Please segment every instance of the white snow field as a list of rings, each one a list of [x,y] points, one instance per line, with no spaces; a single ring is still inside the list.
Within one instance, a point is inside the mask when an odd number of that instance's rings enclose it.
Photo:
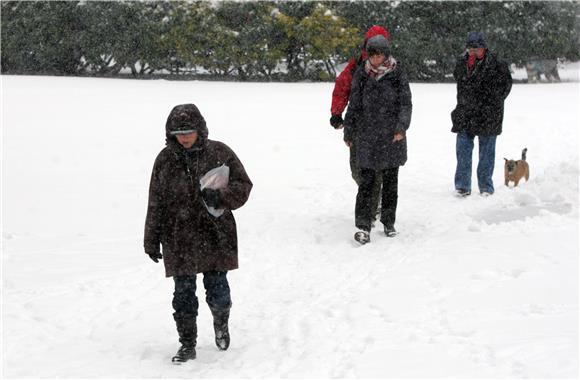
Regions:
[[[491,197],[454,198],[455,135],[450,132],[450,112],[456,103],[454,84],[412,84],[414,111],[408,137],[409,161],[400,171],[396,239],[385,238],[380,227],[372,231],[370,244],[360,247],[353,242],[355,187],[341,133],[328,125],[332,84],[288,84],[2,76],[2,378],[573,378],[578,377],[579,129],[579,82],[515,84],[506,104],[504,132],[498,139],[495,175],[496,194]],[[233,344],[225,353],[215,348],[210,314],[199,279],[198,359],[177,367],[170,360],[179,347],[171,307],[173,281],[142,252],[142,238],[150,173],[155,157],[164,145],[164,122],[174,104],[195,102],[207,120],[211,138],[225,142],[239,155],[255,185],[247,205],[235,212],[238,226],[240,269],[229,273],[233,304],[230,326]],[[527,146],[531,180],[514,189],[503,186],[503,157],[517,158]]]

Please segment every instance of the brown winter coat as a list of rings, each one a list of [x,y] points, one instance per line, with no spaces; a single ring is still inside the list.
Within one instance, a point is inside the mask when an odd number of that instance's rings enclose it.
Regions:
[[[160,252],[160,244],[163,248],[163,258],[167,277],[189,275],[210,271],[226,271],[238,268],[238,253],[236,223],[231,211],[241,207],[248,199],[252,186],[243,166],[233,151],[226,144],[208,139],[208,131],[203,118],[194,105],[184,105],[175,107],[168,119],[166,127],[167,145],[157,156],[151,177],[148,206],[145,228],[144,245],[146,254]],[[220,189],[221,200],[226,210],[219,218],[209,214],[201,198],[199,179],[210,170],[223,164],[230,168],[229,184],[225,189]],[[193,148],[187,152],[169,132],[180,128],[175,122],[175,111],[187,112],[197,129],[199,137]]]

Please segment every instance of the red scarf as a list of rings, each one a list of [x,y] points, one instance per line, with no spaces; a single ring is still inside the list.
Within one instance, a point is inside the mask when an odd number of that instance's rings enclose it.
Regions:
[[[476,62],[477,60],[481,60],[484,58],[487,51],[487,49],[485,49],[480,57],[475,54],[474,55],[470,55],[468,52],[468,58],[467,62],[468,72],[471,73],[472,73],[475,68]]]
[[[476,55],[469,55],[468,53],[468,57],[467,64],[468,70],[470,73],[474,70],[476,61]]]

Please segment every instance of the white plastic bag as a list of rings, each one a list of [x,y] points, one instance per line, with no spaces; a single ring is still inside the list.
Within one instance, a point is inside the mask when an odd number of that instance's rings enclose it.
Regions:
[[[220,189],[224,188],[228,185],[229,179],[229,167],[224,164],[220,166],[212,169],[200,178],[200,186],[201,190],[206,188],[213,189]],[[204,200],[204,204],[210,214],[217,218],[222,215],[225,209],[216,209],[212,207],[208,207]]]

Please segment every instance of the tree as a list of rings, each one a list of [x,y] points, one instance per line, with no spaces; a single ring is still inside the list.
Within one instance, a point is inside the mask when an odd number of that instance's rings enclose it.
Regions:
[[[80,58],[77,37],[79,33],[76,10],[78,2],[55,1],[51,2],[29,2],[7,1],[2,3],[2,71],[9,71],[57,74],[75,74],[80,64]]]
[[[301,79],[308,78],[317,80],[334,78],[336,74],[335,66],[339,62],[347,60],[350,53],[358,43],[358,30],[350,26],[341,18],[333,14],[332,10],[321,4],[312,3],[307,7],[280,7],[276,13],[276,20],[277,28],[283,32],[283,38],[280,42],[281,50],[285,51],[288,74],[291,79]]]
[[[318,5],[314,10],[312,14],[302,19],[297,28],[297,37],[301,42],[304,47],[304,65],[307,67],[313,63],[317,69],[319,64],[324,65],[325,75],[321,75],[320,70],[315,71],[318,75],[319,79],[330,79],[336,77],[336,71],[335,67],[337,62],[344,61],[350,51],[357,46],[359,41],[358,34],[358,30],[348,25],[343,19],[333,14],[331,10],[322,5]]]
[[[219,4],[216,10],[217,22],[231,33],[227,43],[231,45],[232,64],[235,68],[239,79],[244,80],[261,75],[267,78],[271,78],[276,68],[284,55],[276,42],[280,40],[281,34],[275,27],[274,6],[272,2],[256,2],[238,3],[224,2]]]

